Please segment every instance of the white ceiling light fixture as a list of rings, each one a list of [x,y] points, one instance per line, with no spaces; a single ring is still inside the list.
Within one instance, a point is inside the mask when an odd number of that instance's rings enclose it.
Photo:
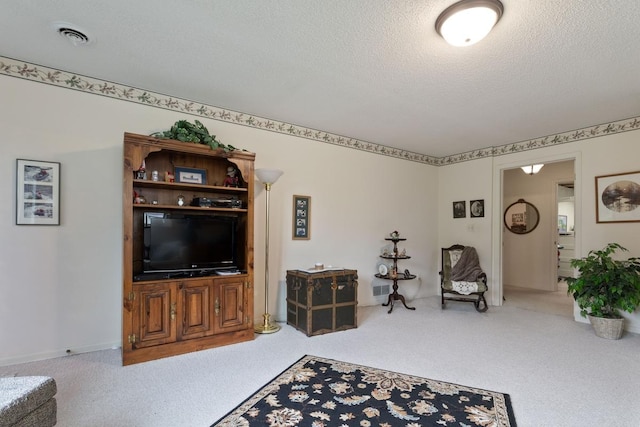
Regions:
[[[53,22],[51,26],[59,35],[66,39],[75,46],[87,45],[93,43],[94,39],[89,36],[87,32],[73,24],[65,22]]]
[[[454,46],[469,46],[474,44],[486,37],[501,17],[504,9],[502,3],[498,0],[462,0],[450,6],[442,12],[436,21],[436,31],[450,44]]]
[[[544,165],[545,164],[533,164],[535,165],[530,165],[521,167],[521,168],[525,173],[530,175],[537,174],[541,169]]]

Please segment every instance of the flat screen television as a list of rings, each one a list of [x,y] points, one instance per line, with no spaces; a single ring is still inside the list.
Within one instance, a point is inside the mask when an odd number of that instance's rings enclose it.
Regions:
[[[237,218],[231,216],[209,215],[177,215],[155,212],[144,212],[144,244],[143,273],[207,271],[212,271],[237,268],[237,253],[236,249],[237,235]]]

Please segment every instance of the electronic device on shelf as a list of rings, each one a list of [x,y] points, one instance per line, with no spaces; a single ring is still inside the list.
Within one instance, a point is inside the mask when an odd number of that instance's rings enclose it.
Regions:
[[[212,275],[216,274],[216,270],[237,270],[238,263],[237,254],[238,228],[238,218],[234,216],[227,216],[211,214],[200,215],[190,214],[186,215],[180,214],[157,212],[145,212],[143,233],[144,250],[141,274],[166,274],[176,277],[181,274],[185,277],[198,277],[197,274]]]
[[[234,275],[243,274],[243,272],[237,269],[231,269],[227,270],[216,270],[215,273],[217,275],[225,276],[230,275]]]
[[[164,280],[187,278],[192,278],[216,276],[225,276],[245,274],[247,272],[234,268],[229,269],[207,269],[191,271],[163,272],[155,272],[143,273],[134,275],[133,280],[134,282],[145,281]]]
[[[211,207],[212,205],[212,201],[210,198],[202,197],[196,197],[191,201],[191,206],[204,207]]]
[[[235,208],[241,208],[242,206],[242,201],[238,199],[219,198],[217,199],[213,199],[212,203],[214,207]]]
[[[200,197],[196,197],[191,201],[191,206],[204,207],[209,207],[232,208],[242,208],[242,200],[233,198],[212,198]]]

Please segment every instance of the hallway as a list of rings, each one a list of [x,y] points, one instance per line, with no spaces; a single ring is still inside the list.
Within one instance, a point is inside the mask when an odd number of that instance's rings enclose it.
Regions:
[[[552,292],[505,286],[504,289],[504,305],[510,306],[533,311],[563,316],[569,318],[573,318],[573,308],[574,302],[572,297],[567,294],[567,283],[562,279],[558,284],[558,291]]]

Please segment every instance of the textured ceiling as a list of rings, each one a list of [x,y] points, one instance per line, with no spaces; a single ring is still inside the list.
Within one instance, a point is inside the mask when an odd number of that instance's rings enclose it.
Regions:
[[[228,109],[436,157],[507,144],[640,115],[640,2],[636,0],[587,1],[583,0],[503,0],[505,15],[486,39],[468,48],[449,47],[434,31],[437,15],[454,0],[370,0],[152,0],[93,2],[82,0],[0,0],[0,56],[6,57]],[[92,44],[76,47],[55,33],[50,24],[57,21],[68,21],[95,38]]]

